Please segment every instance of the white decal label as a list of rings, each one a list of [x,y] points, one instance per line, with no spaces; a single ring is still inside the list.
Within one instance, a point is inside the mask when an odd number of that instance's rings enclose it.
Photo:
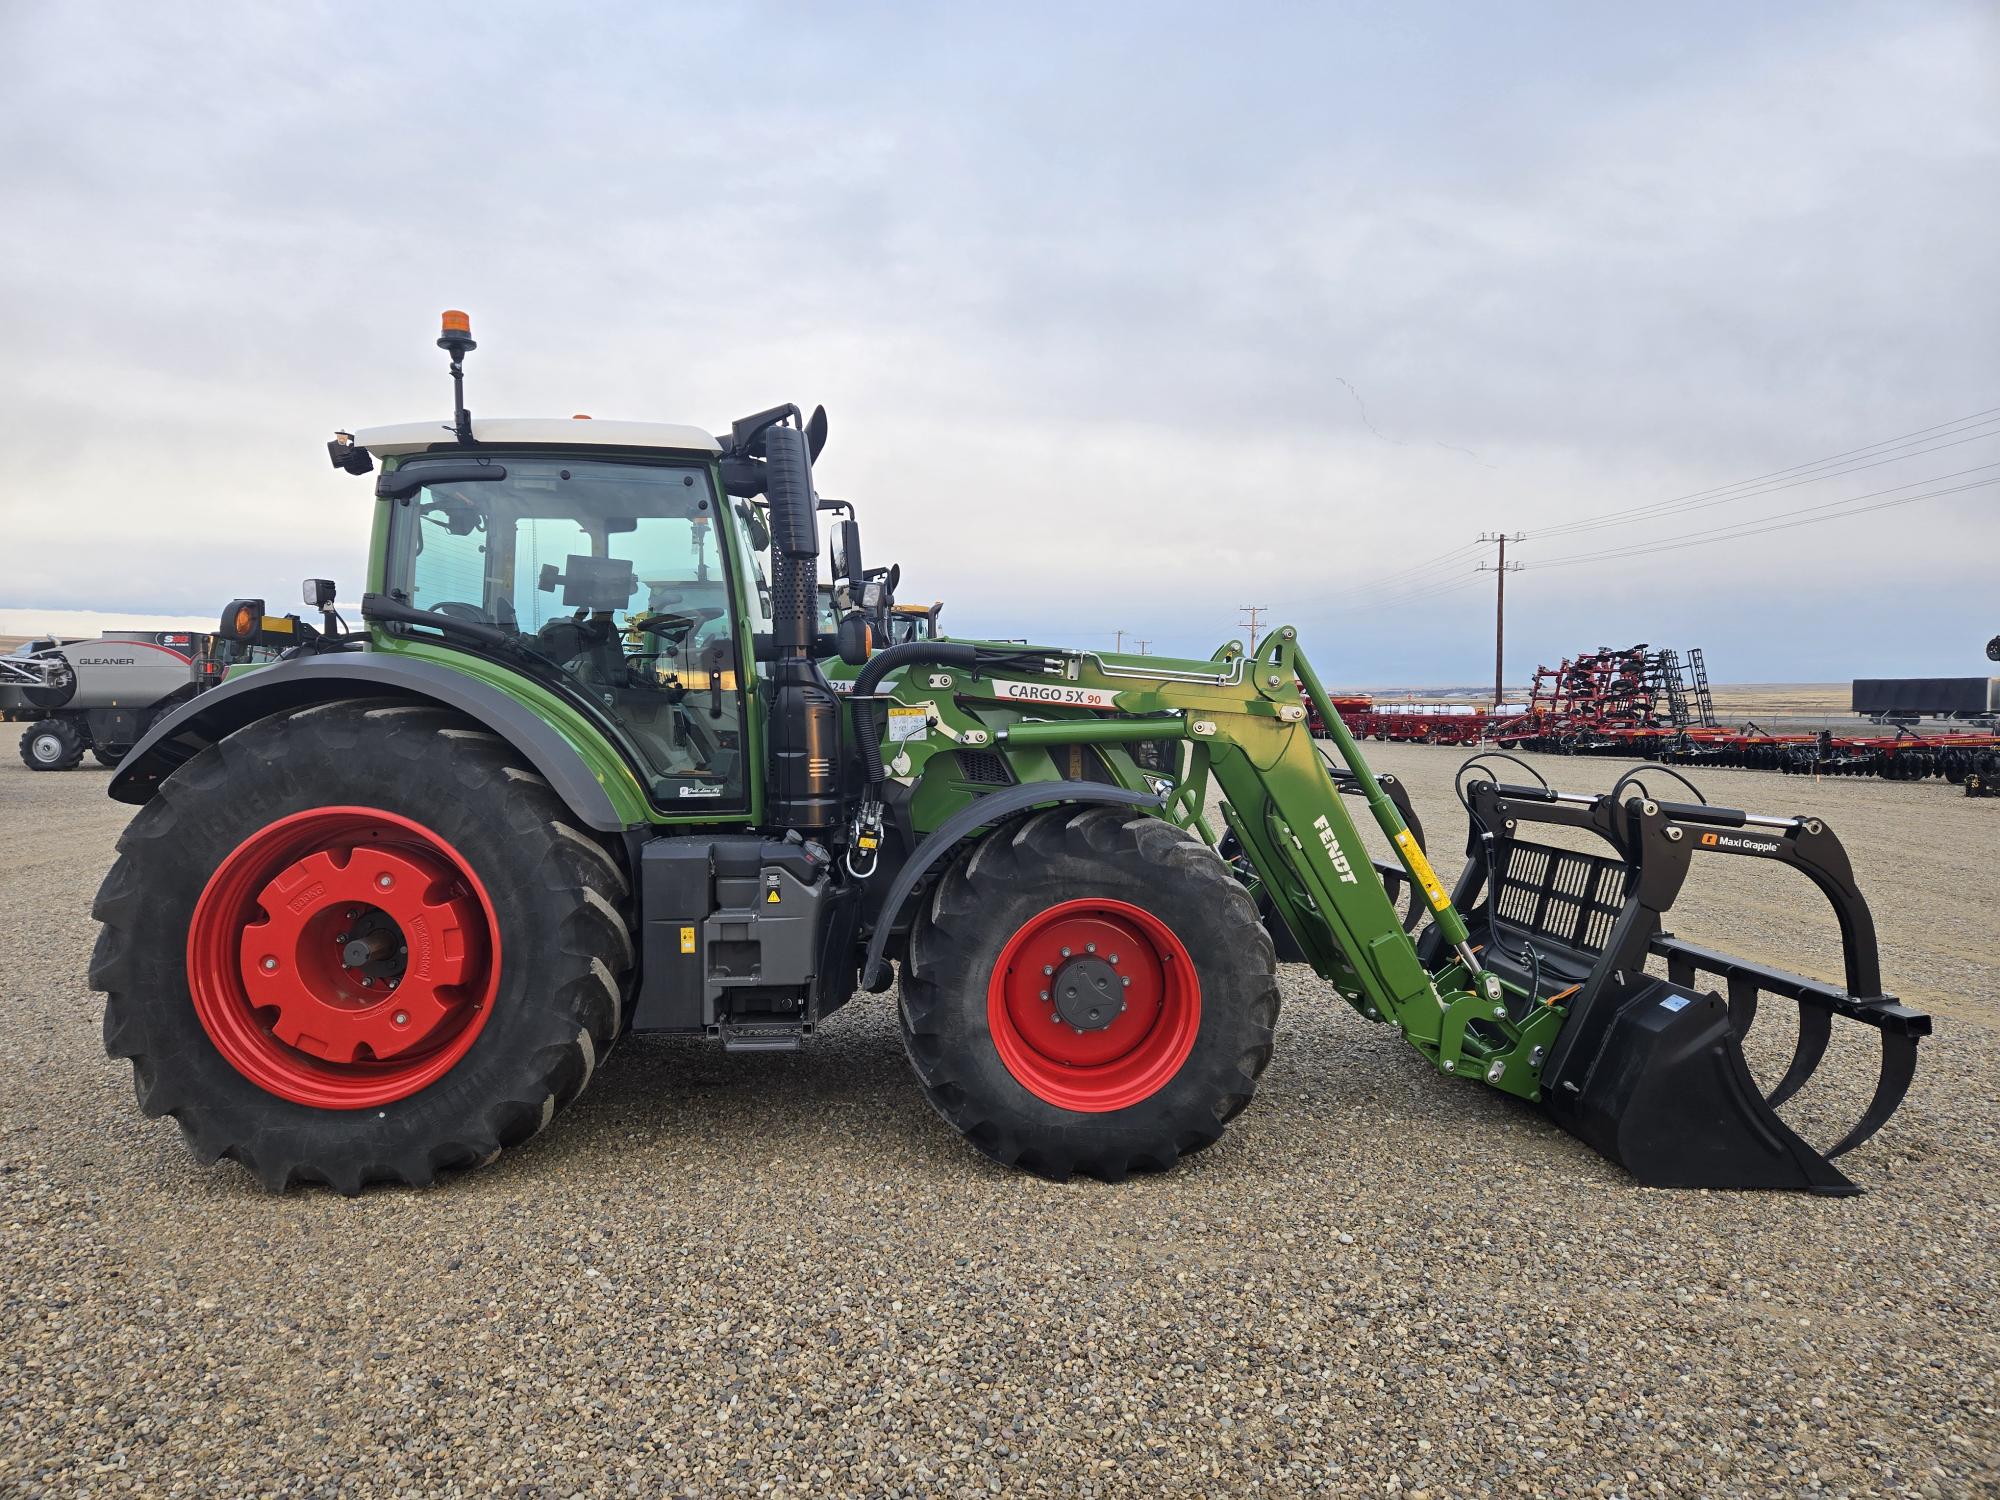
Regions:
[[[1059,705],[1116,708],[1116,695],[1111,691],[1044,682],[999,681],[994,684],[994,692],[1000,699]]]
[[[1319,837],[1336,872],[1343,883],[1358,884],[1357,878],[1326,817],[1322,814],[1312,825]]]
[[[920,707],[892,706],[889,710],[889,738],[892,743],[924,739],[928,738],[929,716],[927,709]]]
[[[685,786],[678,788],[677,796],[681,798],[720,798],[723,794],[723,788],[719,785],[703,785]]]

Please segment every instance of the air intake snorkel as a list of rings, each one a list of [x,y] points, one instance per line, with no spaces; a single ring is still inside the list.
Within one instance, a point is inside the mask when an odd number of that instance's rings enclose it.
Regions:
[[[724,464],[761,455],[763,487],[768,498],[772,539],[772,597],[773,633],[770,800],[772,822],[807,832],[829,829],[838,817],[840,802],[837,774],[838,705],[811,655],[817,618],[818,507],[811,474],[812,443],[807,429],[779,420],[748,436],[749,453],[732,453]],[[823,441],[825,416],[816,411],[815,423]],[[796,407],[788,409],[792,422],[798,421]]]

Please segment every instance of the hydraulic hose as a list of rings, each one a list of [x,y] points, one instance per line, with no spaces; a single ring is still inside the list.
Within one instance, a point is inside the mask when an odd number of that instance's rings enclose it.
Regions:
[[[968,668],[978,667],[980,659],[976,646],[950,642],[921,641],[892,646],[872,655],[856,676],[851,691],[852,709],[872,800],[877,798],[887,774],[881,751],[881,732],[873,696],[882,679],[896,669],[916,665],[935,665]]]

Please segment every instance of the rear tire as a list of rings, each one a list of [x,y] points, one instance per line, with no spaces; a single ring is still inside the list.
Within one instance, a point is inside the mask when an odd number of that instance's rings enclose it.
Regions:
[[[1213,1143],[1249,1101],[1271,1054],[1279,1002],[1273,948],[1248,895],[1209,848],[1163,819],[1119,808],[1055,809],[989,835],[945,874],[916,923],[903,979],[901,1012],[906,1050],[933,1107],[977,1148],[997,1161],[1062,1181],[1079,1172],[1116,1182],[1134,1171],[1159,1171]],[[1106,1022],[1088,1009],[1097,979],[1109,979],[1120,1009]]]
[[[83,735],[67,720],[51,719],[32,724],[24,733],[20,742],[20,754],[23,761],[32,771],[52,771],[73,769],[80,761],[85,747]]]
[[[318,1181],[350,1195],[372,1181],[428,1184],[438,1172],[481,1165],[538,1133],[585,1085],[617,1034],[633,955],[626,881],[616,862],[503,740],[440,708],[378,700],[329,704],[264,719],[220,741],[179,768],[129,825],[93,910],[102,925],[89,980],[106,995],[106,1051],[133,1061],[137,1099],[148,1116],[173,1115],[200,1160],[237,1159],[269,1190]],[[409,960],[375,958],[346,969],[349,935],[313,925],[366,930],[382,914],[401,924]],[[357,881],[370,890],[367,859],[407,876],[376,912],[368,897],[323,893]],[[383,990],[336,989],[383,964],[402,964],[402,999],[374,1001]]]

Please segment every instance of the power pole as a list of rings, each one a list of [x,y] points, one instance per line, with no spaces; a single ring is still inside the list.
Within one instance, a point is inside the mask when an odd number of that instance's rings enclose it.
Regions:
[[[1142,655],[1149,654],[1150,639],[1136,639],[1136,644],[1138,648],[1138,654]]]
[[[1247,625],[1249,633],[1249,652],[1254,655],[1256,648],[1261,614],[1268,612],[1269,606],[1240,606],[1238,612],[1248,616]]]
[[[1506,547],[1509,541],[1519,542],[1525,539],[1524,534],[1518,532],[1511,535],[1503,533],[1482,533],[1477,541],[1498,543],[1498,554],[1496,565],[1478,565],[1476,571],[1493,571],[1496,575],[1496,636],[1495,681],[1493,699],[1495,709],[1501,705],[1504,691],[1504,578],[1509,571],[1519,571],[1522,565],[1517,561],[1509,565],[1506,558]]]
[[[1114,653],[1122,653],[1123,648],[1122,643],[1125,632],[1121,629],[1116,629],[1114,633],[1115,638]]]

